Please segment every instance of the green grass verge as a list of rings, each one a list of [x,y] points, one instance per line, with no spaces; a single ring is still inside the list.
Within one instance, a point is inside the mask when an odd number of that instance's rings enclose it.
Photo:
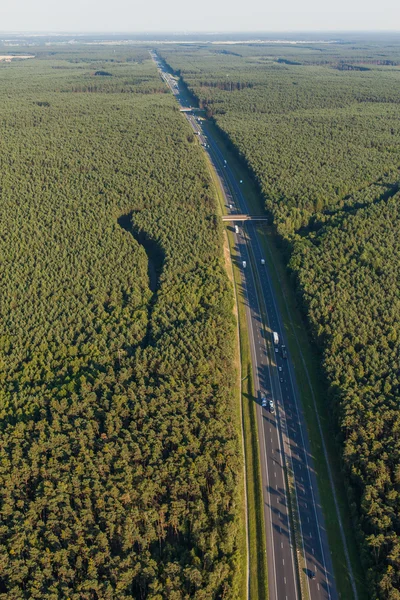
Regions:
[[[249,588],[251,600],[266,600],[268,596],[268,583],[266,553],[266,545],[264,519],[261,470],[257,427],[255,395],[254,390],[250,348],[248,335],[245,302],[241,285],[241,272],[239,268],[233,234],[227,227],[227,235],[229,246],[236,292],[239,330],[240,334],[240,351],[242,382],[242,418],[246,472],[247,507],[248,519],[249,569]],[[224,199],[217,175],[209,161],[209,168],[221,209],[222,213],[226,213]],[[246,598],[246,589],[242,597]]]
[[[321,362],[308,335],[306,327],[296,300],[294,288],[289,278],[284,260],[278,245],[278,239],[272,227],[260,225],[258,229],[262,233],[260,237],[273,280],[273,284],[282,316],[304,411],[317,476],[320,495],[326,524],[338,591],[342,600],[354,600],[347,567],[333,496],[331,490],[312,393],[315,397],[334,482],[342,523],[347,536],[346,540],[359,600],[367,600],[368,596],[365,584],[365,575],[361,565],[358,546],[356,541],[343,481],[339,448],[335,440],[336,434],[334,425],[329,416],[328,407],[326,403],[327,387],[321,375]],[[237,157],[234,151],[230,150],[215,125],[208,121],[207,127],[222,151],[232,170],[243,181],[242,190],[253,214],[262,214],[263,208],[262,199],[258,190],[247,169]]]
[[[239,552],[237,573],[238,583],[238,597],[242,600],[248,600],[248,590],[247,563],[248,559],[247,555],[248,551],[247,546],[247,528],[246,524],[247,518],[247,500],[245,492],[245,482],[242,476],[239,485],[239,494],[241,506],[238,545]],[[241,384],[240,343],[236,343],[235,354],[235,362],[237,365],[237,377],[234,389],[234,398],[240,398],[241,403]],[[224,203],[222,193],[218,184],[218,180],[213,171],[212,165],[207,160],[207,165],[210,171],[214,186],[215,194],[218,200],[217,210],[219,207],[219,214],[224,214]],[[242,429],[242,409],[238,402],[236,414],[236,421],[238,437],[241,441],[244,436]],[[227,264],[228,275],[231,280],[234,276],[232,262],[231,265]],[[225,235],[224,246],[228,246],[227,250],[230,250],[228,237]]]

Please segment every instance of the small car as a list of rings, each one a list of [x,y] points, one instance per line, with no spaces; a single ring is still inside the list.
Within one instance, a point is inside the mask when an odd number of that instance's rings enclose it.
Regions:
[[[265,396],[264,395],[261,399],[261,401],[262,407],[266,407],[267,405],[267,400]]]
[[[281,384],[282,383],[284,382],[284,381],[282,377],[280,379]]]
[[[313,571],[311,571],[310,576],[311,579],[314,580],[316,579],[316,573]]]
[[[261,258],[261,265],[265,265],[265,259],[263,258]]]
[[[272,399],[270,399],[269,402],[269,409],[271,413],[274,413],[275,412],[275,408],[274,403]]]
[[[278,353],[279,351],[279,350],[276,346],[275,348],[275,352]]]
[[[278,366],[279,373],[280,372],[282,372],[282,366]]]

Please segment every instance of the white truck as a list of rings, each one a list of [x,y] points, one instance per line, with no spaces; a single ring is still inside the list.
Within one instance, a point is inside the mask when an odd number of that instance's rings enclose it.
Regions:
[[[243,264],[243,268],[246,268],[247,263],[245,262],[247,261],[243,261],[242,264]]]
[[[273,340],[275,345],[278,345],[279,343],[279,337],[278,333],[274,331],[273,334]]]
[[[239,234],[239,229],[238,225],[236,225],[234,226],[235,230],[235,233],[238,234]]]

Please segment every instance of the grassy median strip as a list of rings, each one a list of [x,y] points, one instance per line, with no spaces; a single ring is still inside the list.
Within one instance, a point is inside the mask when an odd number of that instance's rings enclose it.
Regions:
[[[242,381],[242,418],[246,472],[248,545],[249,545],[249,588],[251,600],[264,600],[268,598],[268,581],[266,555],[266,546],[261,471],[256,411],[256,407],[251,358],[246,315],[246,305],[241,283],[241,273],[238,263],[238,258],[233,234],[227,227],[227,237],[230,250],[237,304],[238,320],[240,336],[240,350]],[[222,213],[226,213],[225,203],[218,178],[211,163],[209,162],[210,171],[219,201]]]
[[[321,365],[320,360],[309,338],[304,321],[296,301],[294,288],[289,278],[282,253],[278,246],[279,241],[272,227],[259,224],[260,240],[269,266],[274,288],[282,316],[295,371],[308,430],[313,458],[317,474],[319,490],[326,524],[338,591],[342,600],[354,600],[337,514],[327,470],[313,397],[315,398],[334,483],[341,518],[346,536],[346,543],[355,580],[359,600],[366,600],[368,596],[364,583],[365,577],[361,564],[342,476],[340,456],[340,450],[336,442],[336,432],[330,419],[326,402],[327,392],[326,385],[321,376]],[[248,171],[225,141],[215,125],[209,122],[207,126],[214,139],[218,144],[236,177],[243,180],[242,189],[252,214],[262,214],[264,210],[260,194]]]

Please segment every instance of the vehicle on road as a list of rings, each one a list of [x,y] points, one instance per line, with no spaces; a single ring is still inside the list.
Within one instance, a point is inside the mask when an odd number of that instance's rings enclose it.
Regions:
[[[278,333],[274,331],[273,334],[273,338],[274,344],[278,345],[279,343],[279,337]]]
[[[263,258],[261,258],[261,265],[265,265],[265,259]]]
[[[287,352],[286,347],[287,346],[283,345],[281,346],[282,356],[282,357],[286,359],[287,357]]]
[[[265,396],[262,396],[261,401],[262,407],[267,407],[267,400]]]
[[[279,352],[279,348],[277,347],[275,347],[275,352],[278,353]]]
[[[278,366],[278,369],[281,373],[282,371],[282,366]]]
[[[232,210],[233,208],[233,204],[229,204],[229,209]]]
[[[246,261],[244,261],[242,262],[243,268],[246,268],[247,264]]]
[[[281,376],[280,381],[282,384],[284,381],[284,380]]]
[[[239,233],[239,228],[236,224],[234,227],[236,235],[237,234]]]
[[[272,399],[270,399],[269,402],[269,409],[271,413],[274,413],[275,412],[275,408],[274,403]]]
[[[311,570],[310,577],[313,581],[314,580],[316,579],[316,573],[312,571]]]

